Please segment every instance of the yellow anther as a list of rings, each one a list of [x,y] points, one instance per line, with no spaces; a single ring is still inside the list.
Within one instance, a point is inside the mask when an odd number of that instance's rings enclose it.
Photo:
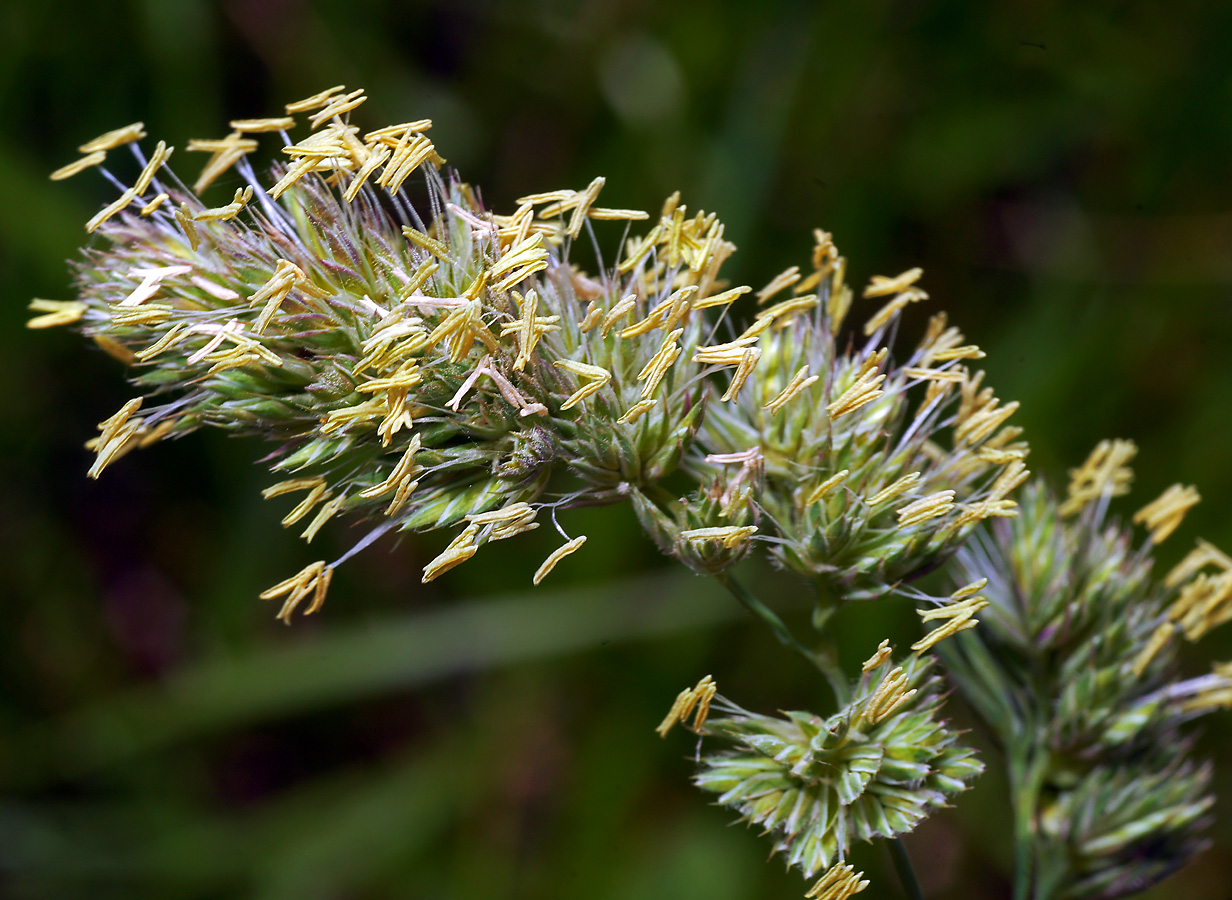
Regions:
[[[536,585],[540,584],[543,580],[563,558],[578,550],[585,544],[587,537],[583,535],[570,541],[559,547],[548,556],[534,574],[532,581]]]
[[[285,109],[288,114],[300,113],[316,109],[328,103],[333,96],[346,89],[344,85],[337,85],[302,100],[286,104]]]
[[[762,355],[760,348],[750,347],[744,350],[738,366],[732,377],[727,389],[721,398],[722,401],[729,401],[736,398],[744,384],[754,371]]]
[[[771,416],[776,415],[783,407],[795,397],[802,393],[819,380],[820,376],[808,376],[809,366],[805,365],[797,372],[779,394],[762,407],[770,412]]]
[[[1060,507],[1061,516],[1069,516],[1078,512],[1089,503],[1106,495],[1110,497],[1123,495],[1129,491],[1133,473],[1127,464],[1136,454],[1138,448],[1130,441],[1106,440],[1100,442],[1080,467],[1070,471],[1070,482],[1067,499]]]
[[[1200,501],[1200,495],[1194,487],[1175,484],[1166,489],[1160,497],[1145,506],[1134,515],[1133,520],[1134,524],[1144,524],[1151,532],[1151,540],[1157,544],[1167,538],[1180,524],[1188,510]]]
[[[856,873],[853,866],[839,863],[827,870],[805,895],[806,900],[846,900],[855,894],[861,892],[871,883],[867,880],[862,880],[863,872]]]
[[[879,645],[875,653],[867,660],[862,664],[862,671],[866,673],[871,671],[879,667],[892,657],[893,649],[888,639],[884,639]]]
[[[929,495],[903,507],[898,512],[898,523],[900,527],[908,527],[948,513],[954,508],[955,490],[946,490]]]
[[[106,153],[102,149],[88,154],[71,163],[56,170],[49,176],[51,180],[56,181],[66,179],[100,163],[105,160]]]
[[[101,151],[106,151],[125,144],[139,141],[147,136],[142,122],[138,122],[127,126],[107,132],[78,147],[79,152],[86,154],[92,154]]]
[[[924,271],[920,268],[916,267],[908,270],[896,276],[890,277],[874,275],[870,284],[864,291],[863,296],[867,298],[885,296],[905,291],[919,279]]]
[[[798,266],[791,266],[773,279],[756,294],[758,306],[763,304],[773,296],[800,281],[801,277]]]
[[[719,526],[684,530],[680,532],[680,537],[691,543],[720,542],[724,548],[732,549],[748,541],[759,529],[755,526]]]
[[[27,327],[33,329],[39,329],[74,323],[81,319],[87,308],[87,304],[80,301],[58,301],[42,299],[35,299],[27,306],[32,311],[44,313],[27,321]]]

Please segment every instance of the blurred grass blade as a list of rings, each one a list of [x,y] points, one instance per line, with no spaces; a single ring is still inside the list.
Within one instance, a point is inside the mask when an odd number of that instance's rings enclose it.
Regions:
[[[140,688],[17,735],[10,745],[8,780],[20,771],[22,783],[78,774],[206,732],[269,720],[422,684],[460,673],[582,650],[602,642],[651,638],[728,619],[738,611],[708,583],[683,572],[672,573],[551,592],[529,592],[464,603],[430,613],[389,618],[348,629],[333,629],[237,659],[212,659],[181,671],[160,685]]]

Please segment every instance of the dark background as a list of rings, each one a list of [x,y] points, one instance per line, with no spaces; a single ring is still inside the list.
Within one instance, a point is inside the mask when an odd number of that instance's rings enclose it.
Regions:
[[[30,297],[69,298],[66,264],[86,238],[81,224],[115,193],[94,172],[57,185],[45,180],[87,138],[137,119],[170,144],[225,134],[227,119],[279,114],[282,104],[335,83],[366,87],[370,100],[355,116],[365,126],[432,116],[437,147],[501,211],[520,195],[607,177],[604,204],[653,209],[677,187],[691,209],[717,210],[739,248],[728,274],[756,286],[810,253],[813,226],[834,231],[854,285],[919,264],[933,301],[989,352],[986,369],[1001,398],[1021,400],[1035,469],[1059,482],[1099,439],[1116,435],[1139,443],[1137,491],[1113,507],[1126,516],[1175,480],[1197,485],[1206,499],[1160,553],[1169,566],[1198,534],[1232,548],[1232,7],[1225,4],[875,2],[797,3],[510,0],[441,3],[327,0],[83,2],[8,0],[0,10],[0,896],[31,898],[763,898],[800,896],[803,880],[764,859],[768,844],[688,786],[693,746],[685,733],[660,741],[652,730],[677,690],[711,671],[726,694],[754,709],[827,708],[825,690],[711,583],[675,571],[658,558],[625,508],[570,513],[569,528],[592,539],[535,592],[529,574],[557,541],[544,531],[498,546],[427,587],[417,574],[444,541],[434,537],[379,544],[342,568],[323,613],[284,629],[255,594],[315,558],[339,552],[354,535],[334,524],[308,549],[278,526],[279,509],[260,500],[262,446],[205,433],[129,456],[92,483],[82,442],[129,396],[120,366],[67,331],[25,331]],[[997,772],[909,838],[930,899],[1008,897],[1009,821]],[[1208,724],[1202,746],[1223,763],[1213,851],[1149,897],[1226,900],[1232,883],[1232,714]],[[882,636],[908,637],[913,617],[900,602],[849,609],[837,622],[845,660],[854,668]],[[880,847],[859,847],[854,860],[877,880],[867,897],[901,896]],[[773,604],[802,610],[799,586],[782,575],[755,573]],[[1232,656],[1228,628],[1196,649],[1190,669]],[[192,177],[203,160],[180,150],[172,165]],[[234,187],[225,180],[208,195],[226,203]]]

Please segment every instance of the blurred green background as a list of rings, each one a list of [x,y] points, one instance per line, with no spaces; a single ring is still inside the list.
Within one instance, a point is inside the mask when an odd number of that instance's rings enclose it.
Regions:
[[[813,226],[833,231],[854,285],[919,264],[932,299],[988,352],[988,377],[1003,398],[1021,400],[1035,469],[1059,482],[1099,439],[1117,435],[1139,443],[1137,491],[1116,508],[1126,515],[1174,481],[1197,484],[1205,500],[1161,554],[1169,565],[1198,534],[1232,548],[1232,9],[1228,4],[876,2],[458,0],[448,1],[7,0],[0,7],[0,581],[0,896],[23,898],[764,898],[801,896],[805,883],[765,857],[768,845],[688,786],[693,746],[683,733],[661,742],[652,730],[677,690],[710,671],[726,694],[754,709],[827,707],[825,689],[712,584],[667,567],[621,508],[570,513],[567,527],[592,541],[533,593],[529,575],[556,540],[543,532],[484,550],[485,559],[422,587],[417,573],[441,541],[382,542],[341,569],[323,613],[284,629],[255,594],[322,554],[278,527],[279,511],[260,500],[262,447],[205,433],[126,458],[92,483],[82,442],[129,396],[120,366],[67,331],[25,331],[29,297],[68,298],[66,261],[86,239],[82,224],[114,192],[93,173],[56,185],[45,179],[93,135],[138,119],[171,144],[224,134],[227,119],[277,114],[282,104],[338,82],[369,91],[356,120],[373,126],[429,115],[439,149],[500,210],[522,194],[607,178],[604,204],[653,208],[678,187],[689,207],[718,211],[739,247],[729,277],[757,285],[809,255]],[[1009,821],[997,773],[908,839],[930,899],[1007,897]],[[1148,897],[1227,900],[1232,868],[1232,714],[1208,725],[1201,746],[1222,763],[1212,852]],[[882,636],[909,636],[912,614],[893,601],[845,611],[837,624],[846,661],[854,668]],[[799,586],[780,574],[753,571],[768,599],[804,624]],[[877,880],[869,897],[901,896],[881,847],[859,847],[854,860]],[[1189,665],[1232,657],[1228,629],[1205,642]],[[354,537],[340,524],[317,539],[336,554]],[[202,161],[180,151],[174,165],[191,176]]]

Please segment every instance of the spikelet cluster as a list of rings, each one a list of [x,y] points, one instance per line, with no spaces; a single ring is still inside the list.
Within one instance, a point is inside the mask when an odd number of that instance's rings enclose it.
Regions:
[[[939,679],[930,673],[932,658],[913,654],[898,665],[884,642],[854,687],[851,701],[828,719],[803,710],[772,717],[750,712],[717,695],[707,706],[709,715],[692,726],[703,738],[724,748],[702,756],[695,784],[718,797],[716,802],[739,812],[741,820],[773,836],[773,853],[781,853],[787,864],[811,876],[844,860],[852,843],[894,836],[911,830],[981,773],[983,766],[939,716]]]
[[[904,309],[928,297],[918,284],[922,271],[915,268],[892,278],[876,277],[863,295],[884,304],[866,320],[860,336],[842,330],[852,306],[852,291],[844,282],[846,264],[827,233],[817,232],[811,274],[804,278],[794,266],[757,294],[760,308],[752,326],[727,344],[699,349],[698,359],[710,363],[739,361],[719,402],[712,402],[688,467],[700,477],[731,477],[744,452],[758,454],[757,469],[748,476],[759,525],[774,558],[784,566],[827,587],[830,594],[843,599],[867,599],[938,564],[982,519],[1015,514],[1010,494],[1027,475],[1023,462],[1028,450],[1017,427],[1007,424],[1019,404],[1001,402],[966,365],[984,355],[939,313],[932,317],[921,344],[897,360],[891,347]]]
[[[131,185],[86,224],[99,238],[77,266],[76,300],[34,302],[33,328],[73,324],[129,366],[140,394],[100,425],[92,477],[129,451],[209,425],[275,442],[269,462],[280,478],[265,491],[309,542],[335,517],[370,523],[356,550],[388,531],[452,529],[452,542],[424,571],[425,582],[474,557],[483,545],[553,522],[566,540],[535,575],[536,583],[585,539],[568,537],[555,514],[573,506],[629,499],[660,549],[700,572],[719,572],[761,545],[787,566],[836,588],[840,596],[870,596],[933,565],[982,518],[1014,514],[1009,494],[1025,476],[1016,428],[1005,425],[1017,404],[1003,404],[960,363],[983,356],[938,314],[921,345],[900,366],[887,355],[903,309],[925,298],[917,270],[873,281],[864,294],[887,301],[866,323],[863,349],[840,352],[840,331],[852,301],[843,259],[821,231],[808,277],[793,267],[758,292],[755,322],[728,342],[715,338],[724,311],[752,288],[722,283],[719,269],[734,250],[715,215],[688,211],[675,194],[656,213],[598,206],[603,183],[524,196],[508,215],[487,209],[474,189],[446,172],[423,119],[364,132],[350,121],[365,95],[338,87],[287,105],[285,117],[235,121],[225,138],[190,141],[187,150],[209,155],[191,191],[168,167],[174,149],[160,141],[148,159],[136,145],[146,134],[140,122],[82,145],[82,157],[54,174],[63,178],[104,164],[112,151],[129,146],[140,170]],[[350,552],[331,563],[321,559],[262,595],[283,598],[282,619],[310,596],[307,612],[321,607],[333,570]],[[594,228],[625,229],[621,251],[590,275],[578,264],[578,245],[602,253]],[[265,184],[247,161],[264,139],[285,158]],[[221,177],[240,181],[229,203],[210,206],[202,195]],[[682,497],[662,485],[679,468],[685,477]]]
[[[1151,539],[1136,543],[1131,528],[1108,518],[1108,500],[1129,490],[1133,444],[1121,441],[1102,443],[1073,474],[1067,498],[1059,500],[1038,480],[1023,491],[1021,515],[976,535],[956,556],[958,577],[986,573],[984,626],[938,649],[957,685],[1019,763],[1017,776],[1038,785],[1035,835],[1019,834],[1020,841],[1037,842],[1037,897],[1118,897],[1144,889],[1179,867],[1202,847],[1200,833],[1210,804],[1208,767],[1194,760],[1181,725],[1194,717],[1232,705],[1232,667],[1217,667],[1210,674],[1182,680],[1174,660],[1180,641],[1199,638],[1232,615],[1232,560],[1205,542],[1162,579],[1152,573],[1152,547],[1172,532],[1198,497],[1192,488],[1173,487],[1134,518],[1152,530]]]
[[[598,221],[618,233],[649,214],[598,206],[602,177],[585,188],[529,195],[507,216],[486,209],[469,186],[442,172],[426,119],[362,133],[348,115],[364,98],[335,88],[290,105],[285,118],[237,121],[225,139],[192,142],[188,149],[211,154],[192,191],[166,166],[172,151],[161,143],[148,161],[133,143],[145,135],[139,124],[84,145],[82,160],[56,173],[65,176],[101,163],[108,152],[129,143],[141,169],[133,184],[86,225],[100,238],[77,267],[77,300],[35,301],[32,328],[72,323],[129,366],[140,395],[100,426],[92,477],[130,450],[209,425],[274,441],[271,469],[282,477],[265,492],[310,541],[331,518],[348,516],[373,523],[365,543],[388,530],[455,529],[453,542],[424,569],[425,582],[474,556],[484,543],[527,531],[572,505],[618,500],[671,474],[692,441],[705,405],[695,353],[706,332],[705,309],[724,306],[741,293],[719,290],[718,269],[733,249],[714,215],[690,214],[674,195],[610,268],[590,277],[570,259],[574,243]],[[284,598],[283,619],[306,597],[318,608],[336,561],[315,563],[263,595]],[[288,160],[265,185],[246,161],[262,137],[277,141]],[[231,172],[245,183],[227,205],[212,207],[199,196],[215,180]],[[575,537],[545,561],[535,582],[584,540]]]

